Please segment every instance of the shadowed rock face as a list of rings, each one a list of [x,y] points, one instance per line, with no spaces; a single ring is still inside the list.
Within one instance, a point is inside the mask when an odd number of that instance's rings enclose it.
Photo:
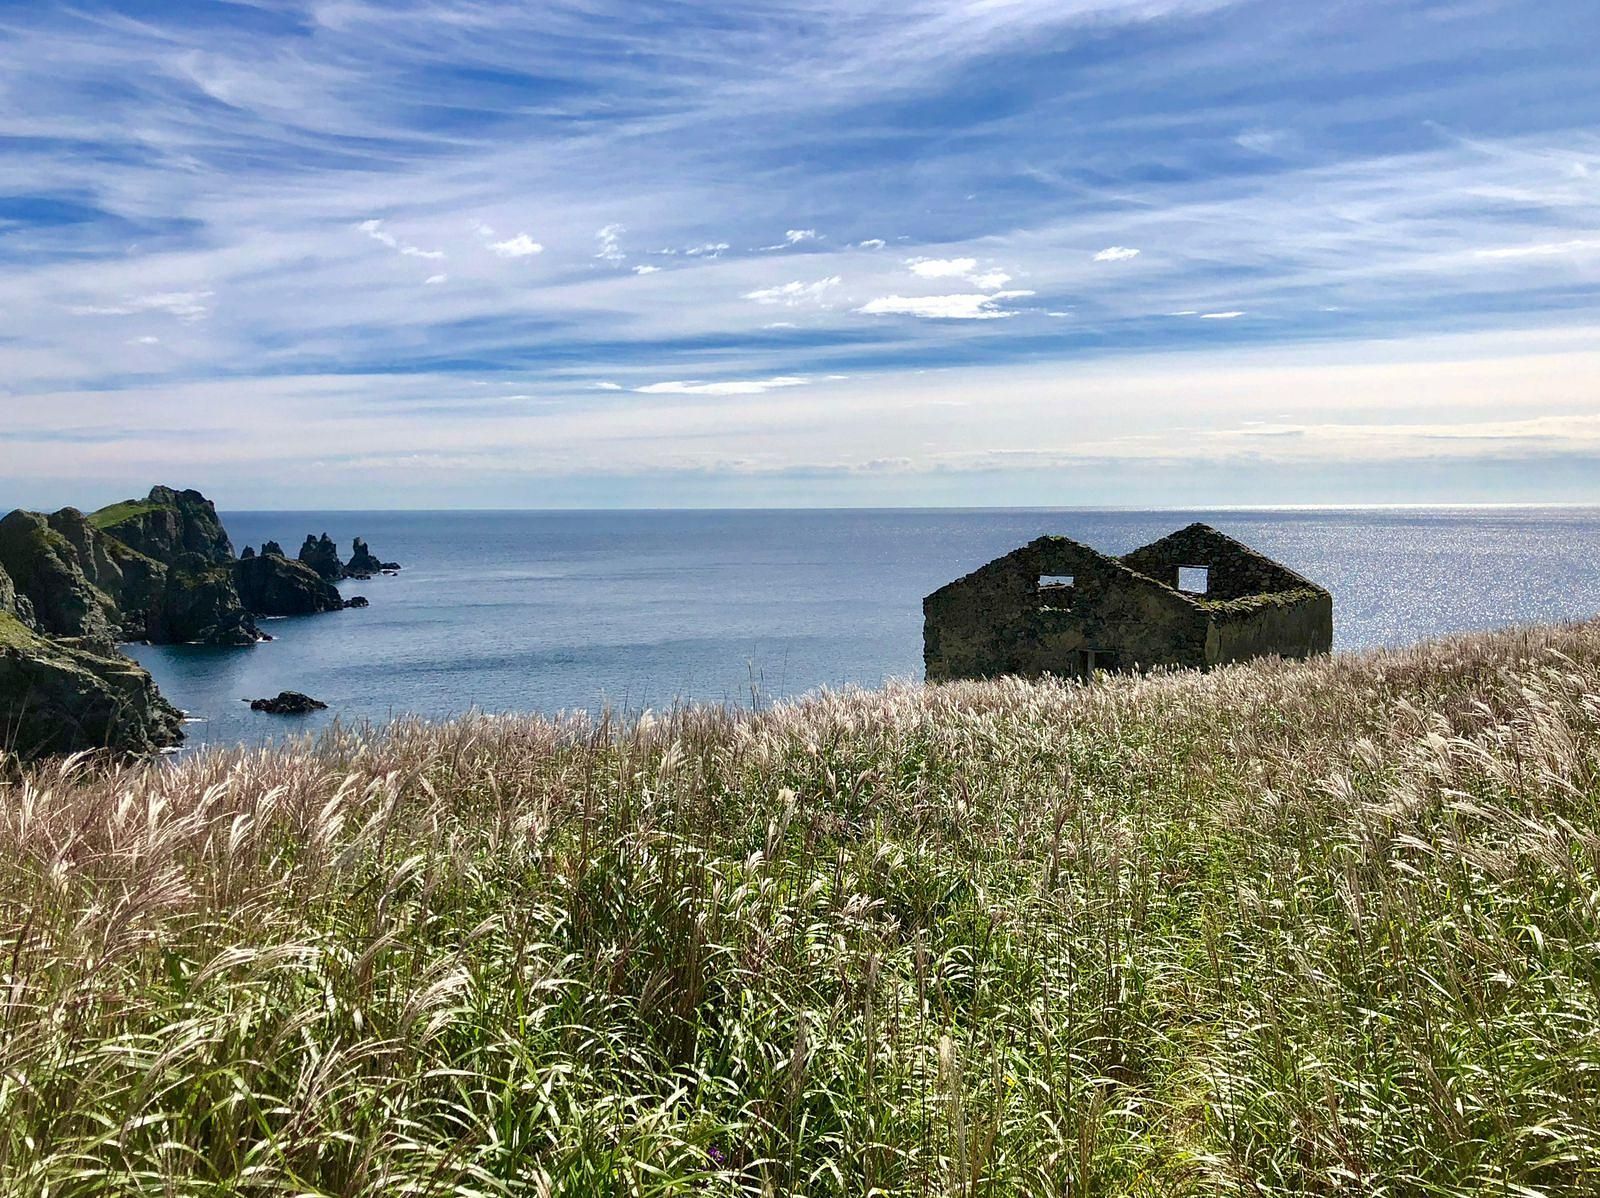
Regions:
[[[112,600],[117,609],[120,634],[131,639],[142,639],[148,637],[148,614],[158,603],[166,587],[167,567],[127,546],[109,534],[101,532],[82,512],[69,506],[46,517],[50,527],[73,547],[78,565],[90,583]]]
[[[10,577],[17,592],[28,597],[37,626],[49,635],[81,639],[109,653],[121,618],[113,601],[91,583],[79,565],[75,549],[70,542],[53,529],[42,514],[18,510],[0,520],[0,565]]]
[[[101,529],[146,556],[168,564],[181,555],[192,553],[218,565],[234,559],[232,544],[217,515],[214,504],[197,491],[156,486],[143,501],[127,501],[99,511],[91,519]]]
[[[148,754],[182,740],[181,714],[160,695],[147,672],[130,660],[116,653],[104,656],[58,642],[28,630],[13,612],[0,612],[0,746],[25,760],[45,754],[104,748],[122,754]]]
[[[259,616],[290,616],[340,610],[346,605],[337,588],[306,564],[273,553],[241,559],[233,565],[234,582],[243,606]]]
[[[159,604],[150,617],[150,639],[158,643],[197,643],[220,646],[249,645],[263,639],[250,612],[244,608],[234,583],[232,566],[214,564],[198,554],[180,556],[170,567],[166,586]]]
[[[353,539],[351,559],[343,568],[344,577],[364,579],[381,572],[397,570],[401,567],[395,562],[384,562],[371,552],[363,538],[358,537]]]
[[[268,540],[263,543],[261,550],[261,555],[265,556],[269,556],[285,557],[284,552],[280,544],[274,540]]]
[[[325,580],[336,581],[343,576],[343,567],[335,544],[327,534],[323,533],[320,538],[315,538],[308,534],[298,554],[298,559],[312,569]]]

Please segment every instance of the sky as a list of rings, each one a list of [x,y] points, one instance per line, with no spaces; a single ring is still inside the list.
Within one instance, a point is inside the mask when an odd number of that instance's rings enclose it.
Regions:
[[[227,509],[991,505],[1173,506],[1422,502],[1600,502],[1600,21],[1590,0],[337,0],[0,0],[0,505],[93,507],[165,483],[200,487]]]

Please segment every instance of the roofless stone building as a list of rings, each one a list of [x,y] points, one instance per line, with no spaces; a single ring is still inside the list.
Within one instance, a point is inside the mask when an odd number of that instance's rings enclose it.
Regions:
[[[928,680],[1016,674],[1087,677],[1097,670],[1137,670],[1160,666],[1204,668],[1269,655],[1298,658],[1329,652],[1332,644],[1332,597],[1325,589],[1205,524],[1197,523],[1118,558],[1061,536],[1044,536],[939,589],[925,599],[924,660]]]

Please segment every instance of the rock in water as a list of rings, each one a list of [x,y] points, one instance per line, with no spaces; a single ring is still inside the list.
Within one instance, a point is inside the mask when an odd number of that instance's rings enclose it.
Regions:
[[[250,705],[252,710],[275,714],[307,714],[313,711],[326,709],[326,704],[300,692],[282,691],[274,698],[263,698],[252,701]]]
[[[217,515],[214,504],[197,491],[156,486],[144,500],[130,500],[101,509],[88,517],[91,523],[135,550],[157,561],[169,564],[181,555],[193,553],[215,564],[229,563],[234,557],[232,545]]]
[[[182,740],[181,714],[160,695],[149,675],[133,661],[116,654],[104,656],[58,642],[29,630],[12,612],[0,612],[0,725],[10,750],[23,759],[89,749],[105,749],[124,754],[147,754]]]
[[[350,598],[344,602],[344,607],[351,609],[366,608],[370,606],[368,599],[363,596],[357,595]]]
[[[380,572],[392,572],[401,568],[397,562],[384,562],[371,552],[365,540],[357,536],[353,541],[351,558],[342,570],[345,578],[366,579]]]
[[[312,568],[321,577],[331,582],[336,581],[343,576],[344,568],[339,558],[336,546],[329,536],[324,532],[319,539],[308,534],[298,554],[299,560]]]
[[[258,616],[289,616],[340,610],[346,605],[336,587],[303,562],[288,559],[279,554],[264,554],[259,556],[245,557],[233,564],[233,579],[243,606]]]

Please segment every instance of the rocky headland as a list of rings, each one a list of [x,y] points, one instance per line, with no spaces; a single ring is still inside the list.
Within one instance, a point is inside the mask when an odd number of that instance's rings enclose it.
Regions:
[[[161,697],[147,672],[115,649],[120,640],[244,647],[269,638],[257,627],[257,617],[308,615],[366,606],[366,600],[346,602],[334,584],[344,577],[364,578],[399,566],[380,562],[357,537],[351,562],[342,562],[330,537],[308,538],[298,560],[288,558],[275,541],[237,556],[212,502],[198,491],[156,486],[145,499],[124,501],[88,514],[71,507],[48,514],[17,509],[0,520],[0,752],[24,757],[93,748],[143,754],[181,740],[180,714]]]

